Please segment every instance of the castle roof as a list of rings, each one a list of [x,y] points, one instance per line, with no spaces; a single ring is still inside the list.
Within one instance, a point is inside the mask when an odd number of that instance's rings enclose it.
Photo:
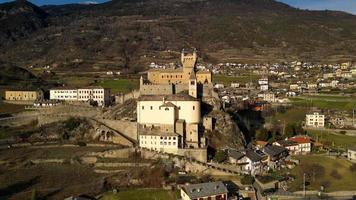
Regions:
[[[199,100],[185,93],[178,93],[180,94],[164,95],[141,95],[138,99],[138,101],[163,101],[163,98],[166,101],[199,101]]]

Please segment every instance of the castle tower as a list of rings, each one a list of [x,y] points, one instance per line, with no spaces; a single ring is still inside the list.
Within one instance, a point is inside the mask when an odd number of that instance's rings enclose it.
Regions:
[[[140,85],[141,87],[144,83],[143,77],[141,75],[140,80]]]
[[[196,76],[194,70],[192,70],[189,77],[189,95],[195,98],[199,97],[198,96],[197,87],[197,81]]]
[[[185,53],[184,49],[183,48],[181,55],[181,61],[183,68],[183,73],[189,77],[191,72],[195,70],[195,66],[197,61],[197,53],[195,48],[193,52],[194,53]]]

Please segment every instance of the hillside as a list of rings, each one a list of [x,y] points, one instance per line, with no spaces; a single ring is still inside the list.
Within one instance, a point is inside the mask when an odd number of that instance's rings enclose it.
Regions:
[[[49,15],[44,15],[46,24],[35,30],[30,34],[19,37],[11,37],[16,41],[8,42],[0,48],[0,59],[7,60],[18,65],[34,65],[55,64],[58,70],[94,70],[127,68],[135,73],[153,61],[163,62],[167,57],[179,57],[176,53],[185,47],[195,47],[200,50],[203,60],[212,62],[229,61],[255,62],[278,61],[301,59],[312,61],[331,61],[356,60],[356,16],[340,12],[326,11],[308,11],[296,9],[272,0],[114,0],[106,3],[95,5],[82,5],[46,6],[38,8]],[[172,55],[168,56],[161,52],[165,50],[172,50]],[[21,23],[14,23],[15,27],[22,27]],[[0,31],[3,32],[3,26]]]
[[[12,43],[8,42],[29,36],[33,32],[42,28],[46,26],[46,19],[48,14],[33,4],[29,2],[21,0],[18,0],[13,2],[0,4],[0,47],[5,46]]]

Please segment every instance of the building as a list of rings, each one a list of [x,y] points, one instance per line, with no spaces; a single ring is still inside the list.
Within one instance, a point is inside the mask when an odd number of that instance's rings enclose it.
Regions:
[[[288,140],[280,140],[275,142],[274,141],[273,145],[280,146],[286,148],[289,152],[290,155],[296,155],[299,150],[299,145],[296,143],[292,141]]]
[[[323,128],[324,126],[325,120],[325,116],[320,114],[316,112],[312,114],[307,114],[306,117],[305,125],[308,127]]]
[[[293,153],[298,154],[309,154],[311,152],[312,146],[312,139],[310,137],[302,135],[298,135],[300,136],[294,136],[288,140],[294,143],[298,144],[298,148],[296,152]]]
[[[348,147],[347,156],[348,160],[352,161],[356,161],[356,146],[354,146],[349,148]]]
[[[271,103],[275,103],[277,100],[277,99],[274,93],[270,92],[265,92],[267,93],[258,94],[258,97],[262,98],[263,100]]]
[[[7,90],[9,91],[5,91],[5,100],[12,101],[34,101],[38,100],[43,99],[43,92],[41,91],[36,91],[16,90]]]
[[[183,93],[182,94],[166,95],[144,95],[139,97],[137,101],[137,120],[139,128],[140,139],[144,141],[144,147],[155,150],[158,149],[156,138],[152,137],[141,137],[141,134],[148,136],[147,135],[148,130],[155,130],[155,134],[164,137],[175,136],[181,140],[177,143],[179,148],[199,148],[205,146],[205,140],[201,135],[200,125],[201,121],[201,106],[200,101],[196,98],[187,94]],[[162,151],[166,150],[161,146],[159,146]],[[155,136],[151,134],[150,136]],[[140,145],[142,144],[141,140]]]
[[[228,190],[226,186],[220,181],[216,182],[211,182],[195,184],[186,185],[181,188],[181,194],[182,200],[227,200],[228,198]]]
[[[65,88],[51,89],[50,92],[50,99],[53,100],[57,100],[73,102],[95,102],[100,106],[105,106],[109,105],[110,101],[110,91],[111,90],[100,87],[90,87],[86,88],[76,89]]]
[[[193,51],[193,53],[186,53],[183,48],[183,50],[181,54],[181,62],[182,66],[181,68],[161,69],[152,69],[148,71],[148,81],[153,84],[188,84],[189,82],[190,76],[193,72],[196,74],[197,82],[203,84],[212,82],[212,77],[211,72],[207,71],[200,70],[196,70],[196,65],[198,56],[196,50]]]

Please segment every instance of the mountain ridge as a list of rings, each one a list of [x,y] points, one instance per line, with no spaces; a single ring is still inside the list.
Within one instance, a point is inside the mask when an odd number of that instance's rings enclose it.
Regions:
[[[269,62],[299,59],[310,61],[332,61],[355,60],[356,50],[356,16],[344,12],[324,11],[310,11],[297,9],[273,0],[144,0],[114,0],[102,4],[90,5],[77,4],[58,6],[43,6],[39,8],[48,15],[44,18],[44,25],[30,32],[23,37],[13,38],[14,42],[6,42],[0,49],[0,59],[5,60],[21,65],[26,65],[58,64],[62,70],[94,66],[101,68],[129,68],[145,66],[148,62],[155,61],[159,52],[167,50],[178,51],[185,47],[197,47],[206,61],[232,61]],[[73,64],[72,60],[79,59],[85,60],[80,64]],[[102,65],[103,62],[112,63]],[[148,60],[146,55],[153,59]],[[23,59],[19,61],[16,56]]]

